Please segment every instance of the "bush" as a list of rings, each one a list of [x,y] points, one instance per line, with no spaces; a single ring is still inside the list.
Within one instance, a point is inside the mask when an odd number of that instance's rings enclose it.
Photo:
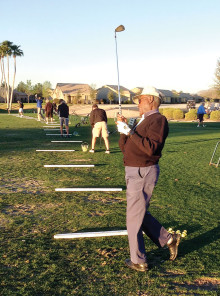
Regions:
[[[173,119],[173,113],[175,109],[173,108],[164,108],[163,110],[163,114],[167,119],[168,120]]]
[[[173,112],[173,118],[176,120],[185,118],[184,117],[184,112],[180,109],[175,109]]]
[[[196,120],[197,118],[197,110],[196,109],[192,109],[187,113],[185,115],[185,120]]]
[[[161,113],[163,116],[163,111],[164,109],[163,108],[159,108],[160,115]]]
[[[212,111],[210,115],[210,119],[216,121],[220,121],[220,111],[218,110],[214,111]]]
[[[204,119],[209,119],[209,115],[208,114],[204,114]]]

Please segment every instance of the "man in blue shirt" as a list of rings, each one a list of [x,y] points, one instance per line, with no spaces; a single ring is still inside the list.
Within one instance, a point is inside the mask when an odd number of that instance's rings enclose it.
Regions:
[[[197,115],[198,115],[199,122],[197,126],[197,128],[198,126],[199,128],[202,123],[204,128],[205,126],[203,123],[203,118],[205,113],[206,115],[206,112],[204,106],[204,104],[206,103],[202,102],[197,111]]]
[[[38,121],[41,121],[41,117],[44,121],[44,117],[41,112],[42,112],[42,107],[43,99],[42,101],[41,97],[39,97],[35,96],[37,104],[37,111],[38,117]]]

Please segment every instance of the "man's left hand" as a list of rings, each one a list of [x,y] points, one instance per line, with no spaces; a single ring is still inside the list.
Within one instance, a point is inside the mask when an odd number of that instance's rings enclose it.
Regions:
[[[117,125],[118,132],[122,133],[126,135],[129,135],[129,133],[131,130],[128,125],[124,122],[120,121],[119,122],[118,120]]]

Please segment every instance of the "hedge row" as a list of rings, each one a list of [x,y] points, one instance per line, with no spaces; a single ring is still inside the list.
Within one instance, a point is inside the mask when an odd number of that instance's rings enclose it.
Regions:
[[[180,109],[172,108],[160,108],[159,111],[162,114],[169,120],[176,120],[185,119],[186,121],[197,120],[197,110],[195,109],[190,109],[189,112],[185,113]],[[218,110],[214,111],[213,111],[210,113],[210,118],[211,120],[220,121],[220,111]],[[208,113],[207,115],[206,113],[204,116],[204,119],[208,119],[209,117]]]
[[[210,115],[210,118],[211,120],[220,121],[220,111],[218,110],[214,111],[212,111]]]

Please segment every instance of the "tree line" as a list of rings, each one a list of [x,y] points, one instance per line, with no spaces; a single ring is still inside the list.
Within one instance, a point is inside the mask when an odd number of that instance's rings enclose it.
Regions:
[[[12,107],[12,101],[15,82],[16,72],[16,58],[24,55],[23,51],[21,50],[20,45],[14,45],[12,41],[4,40],[0,45],[0,59],[1,77],[1,81],[0,85],[1,89],[4,89],[7,105],[8,110],[10,111]],[[16,88],[18,91],[26,93],[28,96],[28,102],[29,104],[29,99],[31,95],[37,94],[43,97],[49,97],[51,92],[51,88],[52,86],[50,82],[46,80],[43,84],[39,83],[32,85],[31,80],[27,80],[27,82],[25,83],[21,81]],[[220,57],[217,61],[217,64],[215,72],[214,84],[213,86],[216,93],[220,98]],[[116,99],[117,95],[113,92],[109,92],[108,97],[109,101],[112,102]],[[10,87],[10,69],[11,71],[10,62],[11,57],[13,61],[12,85]],[[93,84],[91,87],[91,93],[90,95],[93,101],[94,99],[95,101],[96,91]]]
[[[22,92],[27,94],[28,98],[28,102],[29,104],[30,96],[35,95],[37,94],[38,96],[46,98],[50,96],[52,88],[52,84],[48,81],[46,81],[42,83],[38,83],[34,85],[32,85],[31,80],[27,80],[26,83],[22,82],[22,81],[18,83],[17,88],[16,86],[17,91]]]

